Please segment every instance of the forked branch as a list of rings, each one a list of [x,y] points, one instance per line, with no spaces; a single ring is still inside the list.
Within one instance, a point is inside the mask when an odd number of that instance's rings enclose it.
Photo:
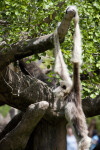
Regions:
[[[3,138],[0,142],[0,150],[13,150],[24,149],[26,145],[30,135],[34,129],[45,113],[49,106],[49,103],[45,101],[40,102],[35,104],[31,104],[26,111],[22,118],[22,119],[16,127]]]

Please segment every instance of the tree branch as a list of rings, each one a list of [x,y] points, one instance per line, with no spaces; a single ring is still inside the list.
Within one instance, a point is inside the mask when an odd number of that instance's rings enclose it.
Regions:
[[[13,117],[11,121],[7,124],[6,125],[5,127],[0,134],[0,140],[4,138],[4,136],[16,127],[17,125],[21,120],[24,113],[20,112],[22,113],[19,113]]]
[[[0,141],[0,149],[3,150],[9,150],[24,149],[26,145],[30,135],[34,129],[45,113],[45,112],[47,109],[49,105],[48,102],[43,101],[35,104],[31,104],[26,111],[22,118],[22,119],[16,127],[9,133]]]
[[[0,25],[6,25],[10,23],[8,21],[0,20]]]
[[[85,113],[86,117],[92,117],[98,115],[100,115],[100,95],[97,96],[97,97],[93,99],[91,98],[89,98],[82,100],[82,103],[83,109]]]
[[[52,104],[54,97],[51,89],[43,82],[33,77],[23,75],[20,71],[19,74],[14,73],[13,71],[8,68],[8,69],[1,74],[0,81],[1,86],[0,87],[0,101],[3,103],[7,104],[11,106],[19,109],[23,111],[25,111],[29,105],[40,101],[47,101]]]
[[[5,67],[10,63],[23,58],[27,56],[29,56],[33,54],[41,53],[45,51],[54,47],[53,40],[54,37],[53,34],[48,34],[50,35],[46,35],[35,39],[31,39],[30,41],[30,39],[21,41],[15,44],[13,44],[8,47],[7,44],[3,49],[1,44],[0,55],[0,70],[4,69],[4,67]],[[60,37],[60,42],[63,42],[65,35],[67,32],[69,28],[70,24],[71,21],[75,14],[75,10],[71,9],[67,11],[66,12],[63,19],[61,24],[60,25],[58,29],[59,39]]]
[[[8,73],[7,74],[5,78],[4,74],[2,75],[0,79],[0,102],[4,103],[19,109],[22,111],[25,111],[30,104],[33,104],[40,101],[45,101],[49,102],[49,109],[47,113],[50,117],[51,113],[53,116],[64,117],[64,103],[63,101],[54,99],[54,96],[52,91],[46,84],[39,80],[28,76],[21,75],[22,79],[21,83],[20,92],[18,96],[18,90],[19,86],[18,81],[20,77],[21,76],[16,75],[13,71],[11,71],[12,81],[13,82],[9,83],[9,78],[7,77]],[[100,115],[100,96],[98,96],[94,99],[91,99],[89,98],[82,100],[83,109],[87,117],[90,117],[96,115]],[[13,87],[13,92],[12,90]],[[47,117],[48,119],[48,116]]]

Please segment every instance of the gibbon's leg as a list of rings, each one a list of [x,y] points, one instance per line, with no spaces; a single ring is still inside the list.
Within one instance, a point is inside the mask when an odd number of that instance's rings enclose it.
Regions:
[[[59,37],[57,30],[57,28],[54,32],[54,47],[55,45],[54,53],[55,61],[54,65],[55,64],[54,68],[54,72],[58,74],[61,78],[62,79],[64,80],[60,82],[60,86],[53,91],[58,97],[62,97],[64,96],[64,93],[70,93],[69,92],[71,91],[72,85],[72,81],[69,74],[67,67],[64,61],[62,53],[60,48]],[[64,92],[63,94],[63,90]]]
[[[84,113],[83,112],[82,107],[80,105],[76,107],[76,106],[75,102],[71,102],[73,101],[69,102],[65,105],[65,116],[68,121],[69,119],[70,124],[72,124],[74,132],[78,140],[79,144],[79,150],[89,150],[89,148],[91,144],[91,140],[88,136],[88,131],[86,122]]]
[[[65,111],[65,116],[72,124],[75,130],[75,132],[79,140],[79,149],[82,150],[89,150],[89,148],[91,144],[91,140],[88,136],[88,131],[85,117],[84,113],[82,109],[81,102],[80,85],[80,75],[79,71],[81,62],[81,52],[82,54],[81,45],[81,37],[79,25],[79,19],[77,9],[74,5],[73,7],[75,8],[76,14],[74,20],[75,27],[74,42],[74,46],[72,59],[73,65],[73,90],[69,97],[66,98]],[[70,103],[69,101],[70,99]]]

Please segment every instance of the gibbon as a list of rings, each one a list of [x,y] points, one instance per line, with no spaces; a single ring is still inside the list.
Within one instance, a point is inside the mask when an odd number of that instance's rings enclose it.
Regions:
[[[54,94],[62,100],[64,101],[65,107],[65,117],[72,125],[75,133],[79,142],[79,150],[89,150],[89,148],[91,144],[91,140],[88,136],[88,131],[85,117],[84,113],[82,109],[81,100],[80,81],[80,73],[79,73],[81,62],[82,64],[81,55],[82,51],[81,44],[81,35],[79,25],[79,18],[78,14],[77,9],[75,6],[67,7],[66,14],[68,9],[73,9],[73,11],[75,11],[74,23],[75,27],[74,40],[74,46],[72,54],[72,58],[71,60],[73,64],[73,83],[68,72],[68,70],[63,58],[63,56],[60,47],[58,31],[58,27],[55,31],[54,34],[54,43],[55,47],[54,52],[55,62],[54,71],[59,74],[59,75],[62,79],[61,83],[60,81],[60,86],[53,90]]]

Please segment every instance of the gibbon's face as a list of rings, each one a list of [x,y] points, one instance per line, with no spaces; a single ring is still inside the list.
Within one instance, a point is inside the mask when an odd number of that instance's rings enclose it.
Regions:
[[[53,91],[57,98],[58,97],[61,98],[59,97],[64,97],[66,95],[70,92],[71,88],[68,84],[67,81],[60,81],[60,86],[53,90]]]

